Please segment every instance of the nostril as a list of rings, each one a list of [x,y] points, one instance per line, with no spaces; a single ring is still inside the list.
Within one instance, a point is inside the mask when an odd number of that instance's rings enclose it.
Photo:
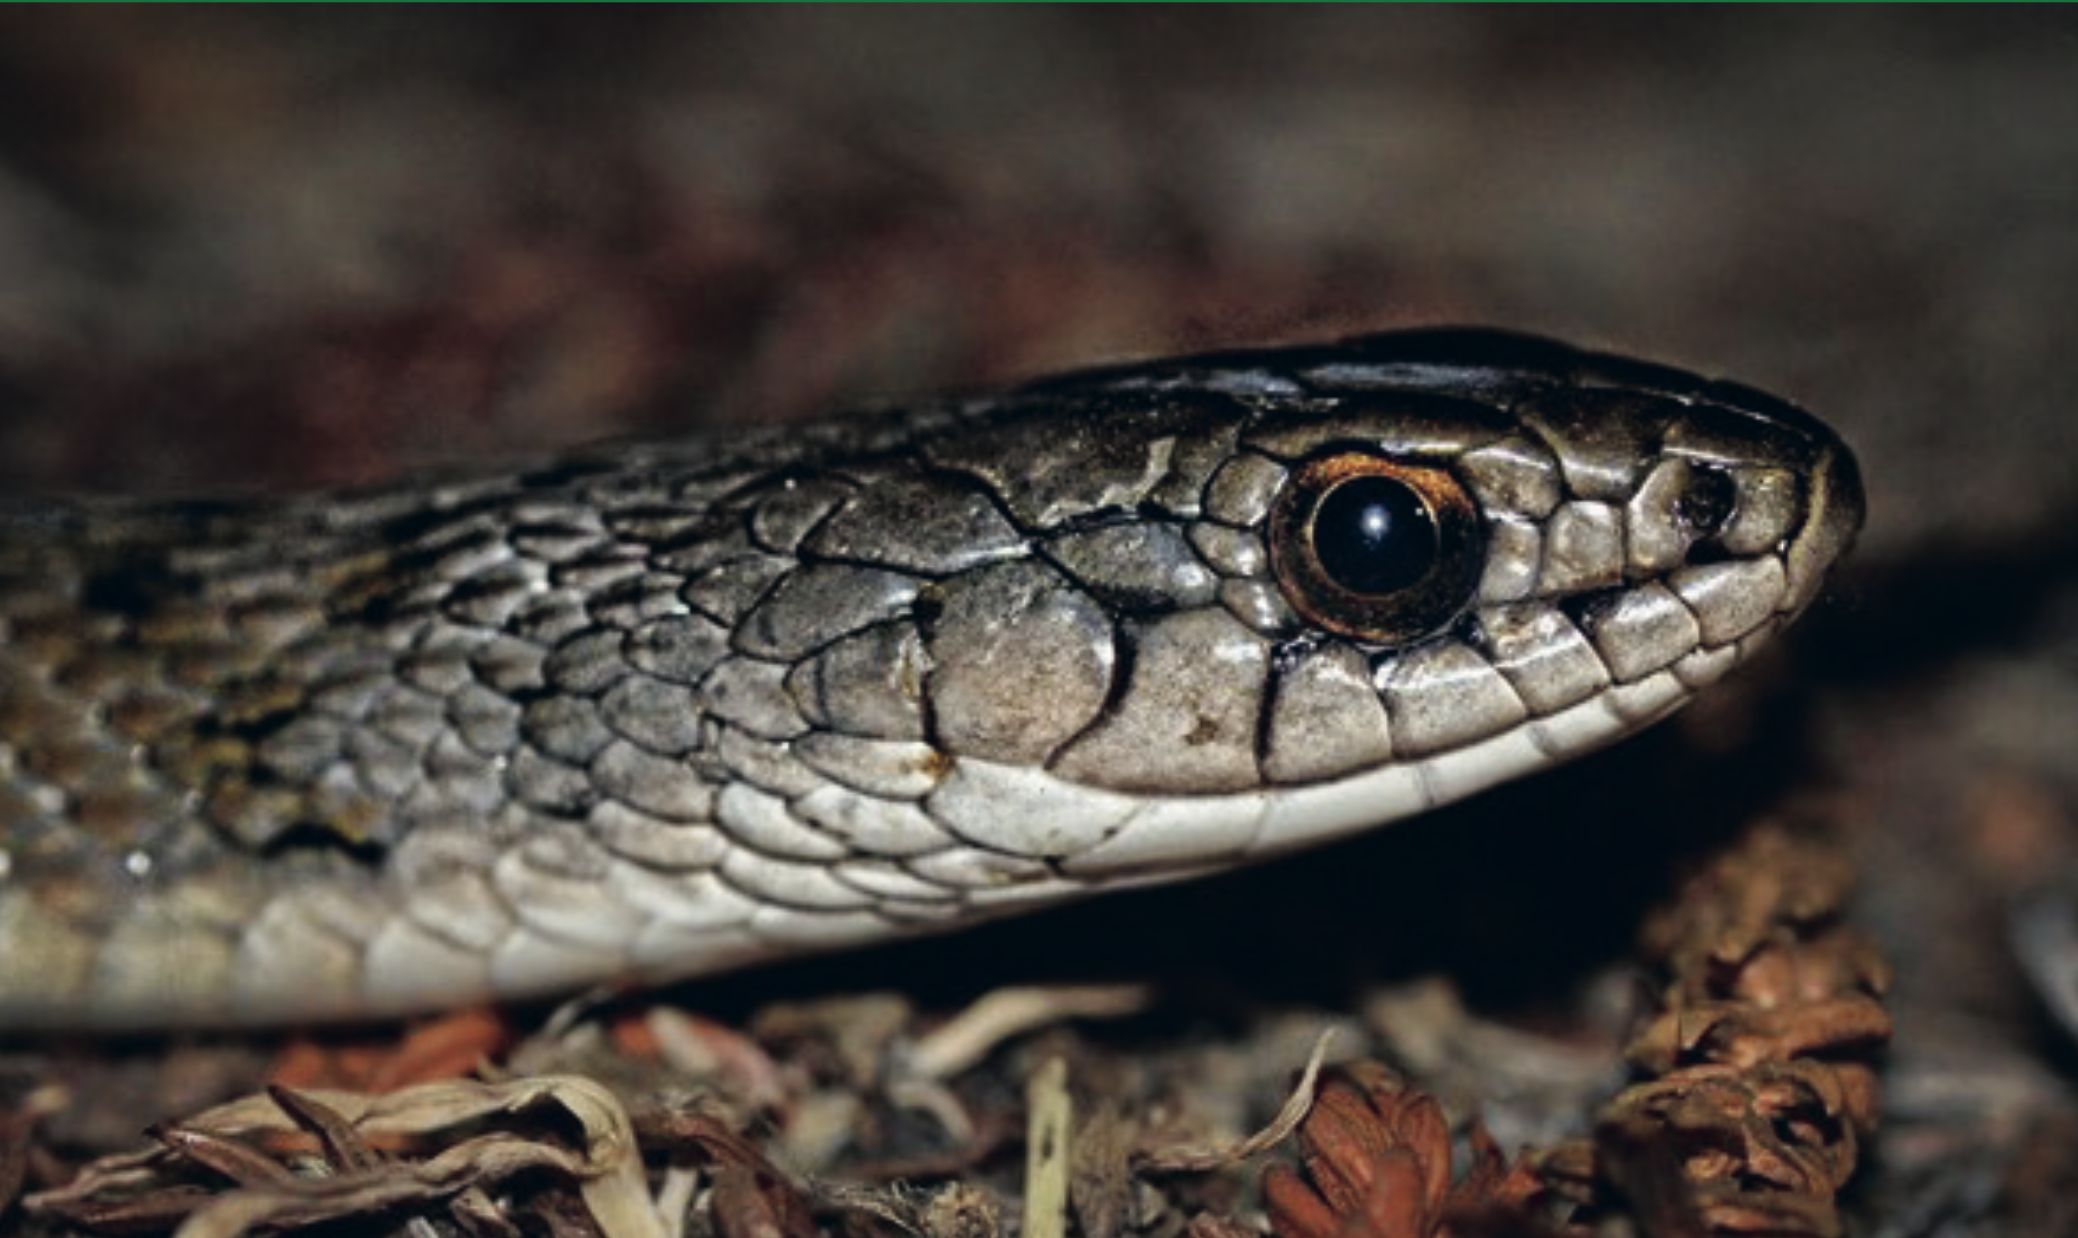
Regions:
[[[1736,482],[1725,469],[1706,465],[1691,467],[1688,480],[1675,504],[1675,515],[1691,536],[1699,540],[1712,537],[1723,531],[1733,516],[1737,503],[1738,492]]]

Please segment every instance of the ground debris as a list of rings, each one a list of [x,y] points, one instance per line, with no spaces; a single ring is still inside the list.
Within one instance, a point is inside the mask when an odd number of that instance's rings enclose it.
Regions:
[[[1855,1172],[1880,1110],[1874,1058],[1891,1036],[1887,964],[1871,943],[1839,920],[1853,875],[1839,844],[1815,830],[1766,821],[1699,873],[1642,934],[1645,959],[1665,970],[1657,1011],[1626,1047],[1631,1065],[1647,1076],[1605,1105],[1590,1135],[1508,1162],[1476,1116],[1456,1137],[1440,1103],[1375,1062],[1332,1068],[1298,1132],[1299,1166],[1273,1166],[1263,1177],[1264,1200],[1276,1238],[1451,1238],[1628,1233],[1673,1238],[1725,1235],[1830,1238],[1843,1232],[1837,1197]],[[1452,1180],[1453,1146],[1460,1141],[1470,1150],[1470,1169]]]
[[[1540,1160],[1545,1180],[1580,1205],[1576,1220],[1627,1213],[1650,1234],[1774,1235],[1825,1238],[1842,1233],[1837,1196],[1854,1173],[1880,1113],[1875,1057],[1890,1040],[1889,968],[1872,941],[1840,922],[1853,874],[1840,844],[1819,830],[1772,821],[1759,825],[1689,882],[1679,898],[1655,917],[1644,933],[1646,954],[1667,970],[1660,1011],[1630,1043],[1628,1057],[1652,1077],[1625,1090],[1604,1110],[1591,1137],[1555,1148]]]
[[[275,1231],[351,1218],[450,1215],[457,1201],[480,1221],[486,1216],[483,1189],[526,1175],[574,1189],[593,1232],[608,1238],[667,1238],[667,1231],[650,1202],[631,1124],[618,1099],[587,1079],[548,1076],[505,1084],[446,1081],[379,1095],[276,1088],[152,1130],[158,1148],[104,1158],[85,1167],[69,1185],[27,1197],[27,1210],[55,1216],[93,1234],[123,1234],[177,1228],[180,1238],[231,1238],[258,1230]]]
[[[1324,1080],[1312,1111],[1298,1129],[1301,1169],[1273,1165],[1264,1175],[1263,1192],[1276,1238],[1416,1238],[1486,1231],[1478,1217],[1519,1211],[1544,1192],[1543,1184],[1520,1162],[1511,1167],[1482,1125],[1474,1120],[1468,1134],[1473,1156],[1469,1172],[1452,1182],[1452,1131],[1436,1099],[1408,1086],[1378,1062],[1361,1062],[1332,1069]]]

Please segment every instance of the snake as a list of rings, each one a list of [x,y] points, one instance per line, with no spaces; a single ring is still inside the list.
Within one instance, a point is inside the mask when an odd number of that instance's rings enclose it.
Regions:
[[[1509,331],[1441,327],[1123,364],[795,426],[718,430],[333,492],[195,500],[97,496],[0,498],[0,1029],[165,1029],[366,1019],[716,973],[778,958],[957,928],[1016,910],[1248,864],[1427,811],[1638,732],[1738,665],[1812,603],[1861,524],[1865,499],[1853,453],[1800,407],[1739,384]]]

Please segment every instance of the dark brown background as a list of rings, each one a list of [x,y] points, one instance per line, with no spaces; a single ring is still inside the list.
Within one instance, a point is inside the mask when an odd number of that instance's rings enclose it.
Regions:
[[[1872,1198],[1976,1232],[1967,1196],[2067,1110],[2078,1055],[2020,980],[2002,929],[2006,902],[2078,855],[2078,209],[2078,21],[2065,11],[1406,9],[187,11],[104,9],[10,12],[0,23],[0,486],[181,492],[371,480],[405,468],[726,419],[776,418],[1144,352],[1446,321],[1493,321],[1732,375],[1799,399],[1838,424],[1863,456],[1873,514],[1852,568],[1782,654],[1670,731],[1420,825],[1273,870],[1073,914],[1093,945],[1079,955],[1019,928],[740,982],[748,994],[844,984],[1187,971],[1208,961],[1243,991],[1283,996],[1294,954],[1373,945],[1411,970],[1442,969],[1495,1010],[1544,1009],[1614,957],[1671,868],[1758,810],[1825,793],[1865,856],[1861,919],[1885,939],[1900,970],[1891,1134]]]

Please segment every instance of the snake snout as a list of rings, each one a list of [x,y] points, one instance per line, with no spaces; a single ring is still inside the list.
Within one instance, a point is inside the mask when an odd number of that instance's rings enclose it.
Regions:
[[[1859,466],[1851,451],[1828,431],[1826,449],[1809,474],[1807,511],[1803,526],[1792,541],[1786,557],[1790,589],[1789,606],[1793,613],[1799,611],[1816,596],[1829,570],[1850,549],[1862,525],[1866,511],[1865,493]]]

